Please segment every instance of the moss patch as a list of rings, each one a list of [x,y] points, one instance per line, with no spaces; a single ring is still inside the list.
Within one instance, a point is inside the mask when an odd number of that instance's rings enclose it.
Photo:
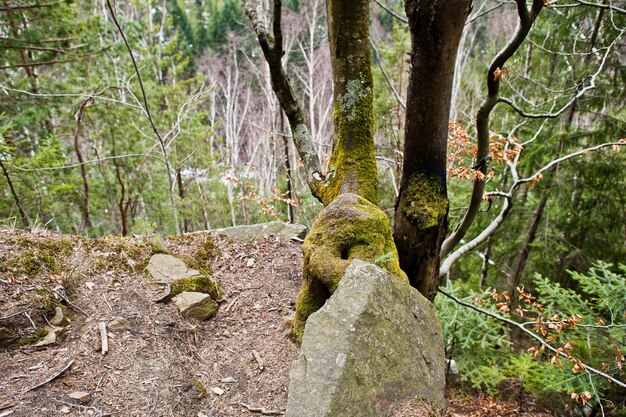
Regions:
[[[208,276],[196,276],[198,277],[182,278],[177,280],[171,284],[171,288],[172,294],[177,295],[183,292],[197,292],[209,294],[213,300],[217,301],[223,298],[225,294],[225,292],[221,284],[220,284],[212,278]]]
[[[188,266],[201,272],[206,275],[212,275],[211,266],[216,257],[219,256],[219,250],[216,246],[212,236],[207,233],[198,233],[200,234],[179,235],[167,237],[167,241],[166,246],[168,251],[185,262]]]
[[[304,261],[304,282],[296,306],[296,313],[292,327],[292,335],[297,340],[301,339],[305,321],[310,314],[321,307],[330,294],[334,292],[346,269],[355,258],[368,262],[376,263],[382,268],[398,276],[408,283],[408,277],[400,268],[398,256],[387,217],[381,209],[364,198],[354,194],[342,194],[320,213],[303,245]]]
[[[403,209],[403,214],[409,219],[411,223],[423,230],[438,226],[441,218],[446,215],[448,207],[448,200],[442,194],[440,183],[439,179],[430,177],[421,174],[411,176],[405,189],[403,198],[406,203]]]
[[[14,273],[32,276],[42,273],[59,274],[68,268],[65,260],[72,252],[73,246],[73,242],[69,240],[53,239],[17,238],[16,242],[19,248],[16,256],[8,261],[6,267]]]

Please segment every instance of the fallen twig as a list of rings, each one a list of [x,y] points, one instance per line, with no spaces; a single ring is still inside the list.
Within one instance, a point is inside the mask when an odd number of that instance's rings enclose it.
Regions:
[[[0,320],[4,320],[23,314],[28,313],[29,310],[24,310],[26,311],[22,311],[5,316],[1,317],[0,316]]]
[[[234,307],[237,302],[239,298],[237,297],[235,297],[231,303],[228,306],[225,311],[227,313]]]
[[[25,390],[22,394],[32,391],[45,385],[49,383],[57,378],[70,368],[74,361],[72,358],[66,365],[56,372],[50,377],[44,381],[29,388]]]
[[[260,370],[263,370],[264,368],[264,360],[256,350],[252,350],[252,355],[256,361]]]
[[[282,411],[272,410],[270,410],[260,407],[253,407],[242,402],[238,404],[249,410],[249,411],[259,413],[265,415],[282,415],[286,414]]]
[[[101,338],[101,347],[102,355],[105,355],[108,351],[108,336],[107,332],[106,323],[105,322],[101,322],[99,323],[99,327]]]

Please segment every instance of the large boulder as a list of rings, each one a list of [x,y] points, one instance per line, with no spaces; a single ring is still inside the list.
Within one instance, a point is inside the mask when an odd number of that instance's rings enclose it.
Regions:
[[[442,329],[432,304],[407,283],[379,267],[356,259],[347,269],[336,290],[323,307],[308,318],[306,325],[299,357],[290,374],[289,393],[286,417],[375,417],[388,416],[395,404],[415,396],[429,404],[436,414],[444,409],[445,363]]]
[[[249,242],[262,240],[265,237],[274,236],[283,239],[298,238],[303,239],[308,231],[307,226],[274,221],[266,223],[250,225],[244,225],[226,228],[211,230],[212,233],[224,235],[235,241]]]

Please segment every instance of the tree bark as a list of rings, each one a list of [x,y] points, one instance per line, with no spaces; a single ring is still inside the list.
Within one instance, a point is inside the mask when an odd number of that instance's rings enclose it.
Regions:
[[[326,178],[327,185],[327,200],[331,201],[340,194],[353,193],[360,195],[372,203],[377,205],[377,191],[378,181],[373,138],[374,128],[373,95],[373,83],[371,69],[371,58],[369,38],[369,0],[327,0],[328,34],[333,75],[334,95],[335,141],[334,142]]]
[[[446,145],[456,56],[465,21],[471,9],[471,0],[438,1],[406,0],[405,7],[410,26],[412,47],[407,102],[403,171],[396,208],[394,238],[399,254],[401,267],[408,275],[412,285],[430,299],[434,299],[439,281],[439,251],[446,232],[448,204],[446,188]]]

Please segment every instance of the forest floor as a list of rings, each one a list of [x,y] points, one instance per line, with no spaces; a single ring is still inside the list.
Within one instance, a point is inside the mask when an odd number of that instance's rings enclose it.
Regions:
[[[297,356],[297,348],[286,336],[301,280],[302,258],[300,243],[270,238],[250,243],[240,243],[203,233],[160,239],[114,237],[94,239],[37,232],[27,233],[0,229],[0,338],[12,347],[0,347],[0,416],[163,416],[224,417],[282,415],[286,405],[289,369]],[[159,252],[170,253],[203,270],[210,270],[226,291],[217,315],[209,321],[201,322],[181,317],[174,304],[155,303],[164,292],[145,277],[143,271],[151,255]],[[448,391],[448,417],[513,416],[543,417],[553,415],[524,400],[500,400],[480,394],[464,394],[457,388]],[[35,346],[36,339],[59,303],[71,314],[71,322],[53,345]],[[129,321],[129,328],[108,332],[108,353],[102,354],[100,322],[109,323],[118,316]],[[82,402],[69,396],[78,390],[89,394]]]

